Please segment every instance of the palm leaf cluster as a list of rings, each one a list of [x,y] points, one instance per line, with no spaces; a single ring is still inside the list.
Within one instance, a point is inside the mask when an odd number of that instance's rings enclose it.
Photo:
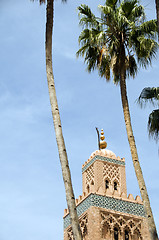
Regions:
[[[98,7],[101,13],[101,17],[96,17],[88,6],[83,4],[78,7],[80,20],[80,25],[84,28],[79,37],[79,42],[81,46],[77,53],[77,57],[80,55],[84,57],[87,64],[87,68],[90,73],[93,70],[98,69],[100,76],[110,80],[112,70],[114,81],[117,84],[120,80],[120,71],[121,61],[125,63],[125,77],[130,76],[135,77],[139,66],[147,67],[151,62],[152,59],[156,54],[158,46],[155,40],[156,36],[157,28],[156,20],[153,20],[145,22],[145,15],[143,6],[138,5],[138,0],[125,0],[119,5],[117,0],[107,0],[105,5],[99,5]]]
[[[147,103],[149,102],[155,105],[155,103],[159,104],[159,87],[154,87],[152,88],[148,87],[143,89],[138,99],[138,103],[139,103],[141,107]],[[154,110],[150,113],[148,121],[148,131],[150,136],[153,137],[154,137],[155,140],[158,140],[159,138],[159,109],[155,109],[157,110]]]

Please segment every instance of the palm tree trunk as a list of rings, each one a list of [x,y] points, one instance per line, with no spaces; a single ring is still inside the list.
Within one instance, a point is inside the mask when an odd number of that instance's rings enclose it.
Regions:
[[[131,122],[129,107],[127,95],[126,84],[125,78],[126,80],[125,67],[125,59],[126,58],[122,57],[120,71],[120,87],[122,104],[127,134],[128,139],[132,158],[135,171],[139,186],[141,195],[143,202],[145,210],[147,216],[148,224],[151,240],[158,240],[158,238],[155,224],[152,212],[148,195],[145,183],[140,165],[138,157],[137,150],[133,133]],[[125,56],[125,54],[122,54],[122,56]]]
[[[156,6],[156,12],[157,18],[158,32],[158,41],[159,39],[159,0],[155,0]]]
[[[74,195],[72,186],[71,177],[70,173],[68,160],[62,131],[61,122],[59,112],[54,81],[52,65],[52,40],[53,18],[53,10],[54,0],[47,0],[47,11],[46,16],[47,20],[46,25],[46,40],[45,44],[46,56],[46,69],[47,77],[49,92],[51,107],[54,124],[54,126],[58,148],[62,171],[63,179],[65,187],[66,194],[66,198],[69,211],[72,227],[73,235],[75,240],[82,240],[82,236],[80,228],[78,221],[78,218],[76,208]]]

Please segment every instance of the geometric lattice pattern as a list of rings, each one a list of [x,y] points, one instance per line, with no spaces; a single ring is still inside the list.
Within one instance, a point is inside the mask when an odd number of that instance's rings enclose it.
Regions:
[[[130,217],[128,218],[119,214],[114,214],[108,213],[103,211],[102,213],[101,211],[101,219],[102,237],[108,237],[109,235],[110,239],[112,239],[111,234],[111,232],[113,232],[114,227],[117,227],[119,231],[119,233],[123,233],[125,231],[123,230],[128,230],[130,237],[131,235],[131,239],[135,239],[139,240],[140,239],[142,240],[141,231],[141,224],[142,224],[140,219],[135,219]],[[136,238],[133,238],[135,237],[136,235]],[[133,235],[134,237],[132,238]]]
[[[88,184],[92,181],[94,180],[94,168],[95,167],[91,166],[90,167],[87,171],[86,180],[86,184]]]
[[[115,165],[105,163],[103,166],[103,176],[105,179],[109,179],[110,181],[113,180],[113,181],[116,180],[119,184],[120,180],[120,174],[119,167],[118,167]]]
[[[92,159],[92,160],[82,168],[82,173],[94,163],[96,159],[98,159],[102,161],[113,163],[120,165],[124,165],[125,167],[125,162],[122,162],[124,161],[109,158],[98,155],[97,155],[93,158]]]
[[[83,218],[79,220],[80,227],[83,238],[87,235],[87,230],[88,220],[87,213]],[[68,240],[73,240],[73,238],[72,227],[71,227],[67,230],[67,234]]]
[[[81,220],[80,218],[80,226],[83,238],[87,235],[87,230],[88,232],[87,228],[88,222],[88,218],[86,214]]]
[[[144,217],[145,217],[145,212],[142,204],[136,203],[131,202],[106,196],[103,196],[95,194],[91,194],[82,202],[77,207],[77,212],[78,216],[79,216],[92,206],[99,207],[105,209],[113,210],[118,212],[127,213],[133,215]],[[70,225],[70,219],[68,214],[64,219],[64,229]]]

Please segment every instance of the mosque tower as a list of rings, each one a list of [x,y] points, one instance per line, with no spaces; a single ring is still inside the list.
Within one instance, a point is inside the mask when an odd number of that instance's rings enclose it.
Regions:
[[[103,129],[101,132],[100,150],[94,151],[82,167],[83,194],[76,200],[77,212],[83,237],[83,240],[149,240],[150,238],[148,230],[148,226],[141,197],[137,196],[135,200],[132,194],[127,195],[125,167],[125,159],[118,157],[111,151],[105,149],[107,145],[104,139],[105,139]],[[68,209],[65,209],[64,214],[64,240],[73,240],[72,229],[70,223],[69,213]]]

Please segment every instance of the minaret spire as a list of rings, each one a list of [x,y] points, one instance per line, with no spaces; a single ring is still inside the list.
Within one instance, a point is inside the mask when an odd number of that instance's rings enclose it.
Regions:
[[[99,144],[100,148],[100,149],[104,149],[108,146],[107,145],[106,141],[104,141],[105,138],[104,133],[102,128],[101,130],[101,134],[100,139],[101,139]]]

